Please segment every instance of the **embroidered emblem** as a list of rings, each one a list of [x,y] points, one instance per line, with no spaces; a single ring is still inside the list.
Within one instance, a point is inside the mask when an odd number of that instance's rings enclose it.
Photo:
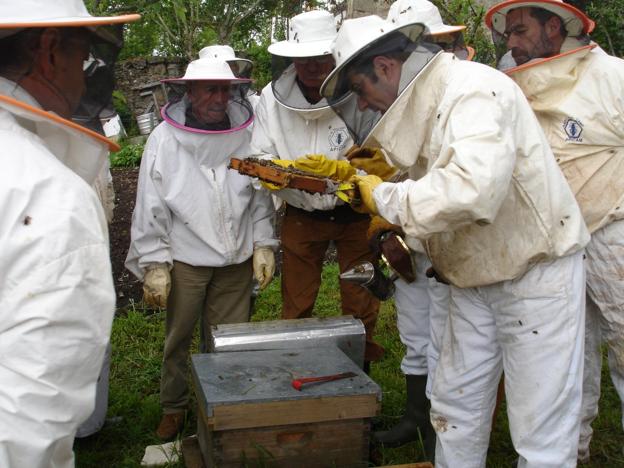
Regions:
[[[332,151],[339,151],[345,148],[349,139],[349,135],[346,127],[341,127],[330,130],[329,137],[330,149]]]
[[[579,120],[571,118],[567,118],[563,124],[563,128],[567,136],[566,141],[572,141],[583,142],[582,138],[583,126]]]

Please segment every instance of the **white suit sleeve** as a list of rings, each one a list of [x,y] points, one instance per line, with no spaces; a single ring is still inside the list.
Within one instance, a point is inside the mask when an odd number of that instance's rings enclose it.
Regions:
[[[261,247],[268,247],[276,250],[279,245],[279,240],[275,238],[273,226],[275,211],[272,199],[268,192],[263,189],[255,190],[251,204],[251,217],[253,225],[253,232],[254,248]]]
[[[104,165],[93,184],[93,187],[104,209],[107,221],[110,225],[113,219],[115,204],[115,195],[113,181],[108,158],[107,158]]]
[[[436,233],[453,231],[462,226],[473,223],[488,224],[492,222],[507,194],[515,165],[516,149],[512,128],[513,124],[507,116],[515,114],[505,106],[514,106],[511,102],[478,90],[462,96],[444,113],[447,117],[440,132],[442,143],[438,158],[426,175],[418,180],[409,180],[399,183],[382,183],[374,191],[374,198],[381,215],[390,222],[401,225],[409,236],[424,239]]]
[[[173,263],[169,237],[172,227],[172,215],[160,191],[161,176],[155,167],[157,156],[153,150],[159,147],[150,135],[143,154],[140,168],[136,203],[132,219],[131,234],[131,242],[125,265],[136,277],[142,280],[146,267],[153,263]]]

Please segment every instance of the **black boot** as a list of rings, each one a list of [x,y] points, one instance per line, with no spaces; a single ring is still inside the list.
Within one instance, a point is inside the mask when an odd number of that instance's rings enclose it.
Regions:
[[[433,439],[433,447],[435,447],[435,433],[431,426],[429,413],[430,407],[430,403],[425,393],[427,376],[413,375],[406,375],[406,386],[407,390],[406,409],[405,413],[399,422],[393,427],[386,431],[379,431],[374,433],[374,437],[375,441],[382,444],[387,447],[398,447],[409,442],[429,439]],[[425,443],[423,449],[427,452],[431,452],[431,440],[429,444]],[[425,453],[429,459],[434,455],[430,453]]]

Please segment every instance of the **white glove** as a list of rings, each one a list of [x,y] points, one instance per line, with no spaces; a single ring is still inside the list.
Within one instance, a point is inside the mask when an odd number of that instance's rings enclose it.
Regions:
[[[267,247],[257,247],[253,253],[253,270],[255,278],[258,282],[261,290],[265,288],[272,280],[275,269],[275,259],[273,250]]]
[[[167,300],[171,287],[171,279],[168,264],[157,263],[148,266],[144,277],[143,292],[143,298],[145,302],[154,307],[166,308]]]
[[[283,189],[273,192],[273,193],[294,207],[308,211],[319,210],[323,210],[325,211],[334,209],[337,204],[341,204],[344,203],[332,194],[309,193],[296,189]]]

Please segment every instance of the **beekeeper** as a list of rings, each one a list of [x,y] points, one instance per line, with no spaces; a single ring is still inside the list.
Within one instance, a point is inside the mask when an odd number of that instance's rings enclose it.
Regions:
[[[249,154],[250,133],[246,130],[253,120],[252,108],[238,87],[247,85],[250,79],[236,78],[226,60],[205,58],[190,62],[183,77],[164,81],[170,85],[170,101],[162,110],[163,121],[148,138],[141,162],[136,203],[131,230],[131,242],[125,266],[144,283],[144,300],[154,307],[167,307],[167,313],[160,396],[163,415],[156,434],[163,440],[171,439],[182,429],[189,396],[187,381],[187,361],[195,324],[201,316],[205,337],[210,337],[210,325],[249,321],[252,280],[254,275],[263,289],[270,282],[275,268],[273,249],[277,247],[272,228],[273,205],[268,194],[254,189],[250,179],[227,167],[231,156]]]
[[[581,463],[589,461],[589,446],[592,434],[591,424],[598,414],[601,370],[601,338],[607,343],[611,378],[622,403],[624,398],[624,281],[620,273],[624,267],[624,123],[621,118],[624,113],[624,61],[608,55],[588,39],[594,22],[579,10],[562,2],[530,2],[508,1],[492,7],[486,17],[501,52],[510,51],[515,63],[506,71],[525,93],[548,139],[555,156],[574,193],[592,237],[586,249],[587,297],[583,396],[578,458]]]
[[[475,50],[471,47],[465,44],[464,33],[466,25],[448,25],[443,22],[441,15],[436,5],[428,0],[397,0],[391,4],[387,15],[386,20],[396,26],[400,26],[409,22],[421,22],[427,26],[429,36],[428,40],[440,46],[444,51],[454,53],[459,59],[472,60],[475,55]]]
[[[398,168],[409,170],[411,179],[398,183],[383,182],[376,175],[354,176],[364,211],[376,213],[405,230],[408,244],[423,241],[436,274],[451,284],[450,309],[432,391],[431,420],[438,437],[436,467],[483,467],[486,457],[497,384],[504,368],[511,436],[522,467],[554,467],[575,465],[582,377],[584,278],[582,251],[589,239],[579,208],[522,93],[505,75],[483,65],[461,60],[422,39],[425,27],[418,23],[398,27],[373,16],[344,21],[333,49],[337,65],[320,90],[333,106],[373,110],[381,115],[366,142],[382,148]]]
[[[421,246],[418,251],[413,252],[414,263],[417,269],[416,280],[410,284],[401,279],[396,280],[395,302],[397,313],[397,325],[401,341],[406,346],[406,353],[401,363],[401,369],[405,375],[406,385],[406,398],[405,411],[398,423],[386,431],[379,431],[374,433],[375,440],[389,447],[399,446],[409,442],[423,439],[430,459],[435,448],[435,437],[429,421],[429,398],[432,379],[428,375],[433,375],[439,355],[439,349],[448,313],[449,286],[425,275],[431,265]],[[396,26],[417,22],[422,22],[427,26],[430,40],[449,52],[453,52],[458,58],[470,60],[474,55],[474,49],[466,46],[463,39],[463,32],[466,27],[462,25],[447,25],[443,22],[438,8],[428,0],[397,0],[390,7],[386,20]],[[378,164],[371,159],[365,160],[352,156],[351,163],[372,174],[376,174],[376,167],[369,167],[367,163]],[[382,171],[388,174],[393,172],[385,168],[386,160],[380,160]]]
[[[336,35],[336,25],[333,15],[326,11],[310,11],[295,16],[289,21],[288,39],[271,45],[268,50],[272,55],[273,81],[262,90],[252,137],[252,148],[255,153],[269,154],[283,160],[294,160],[308,154],[324,155],[329,161],[342,160],[353,141],[346,126],[319,94],[319,87],[335,65],[330,46]],[[356,212],[332,195],[309,194],[299,190],[285,189],[274,193],[287,203],[281,229],[283,318],[291,319],[311,316],[321,282],[321,273],[326,251],[331,241],[335,244],[340,272],[345,271],[361,261],[374,259],[365,237],[370,217]],[[340,280],[342,313],[362,320],[366,329],[367,343],[365,354],[365,362],[381,359],[383,349],[372,340],[380,302],[358,285]],[[322,174],[324,168],[313,167],[317,173]]]
[[[0,3],[0,156],[3,168],[0,172],[0,209],[2,213],[0,273],[0,467],[74,467],[72,447],[76,430],[94,409],[96,382],[109,338],[115,303],[105,215],[91,185],[102,168],[109,149],[118,147],[105,138],[69,120],[81,101],[96,113],[109,103],[113,81],[93,82],[89,71],[83,74],[83,63],[89,58],[97,57],[99,68],[106,68],[111,79],[115,56],[122,44],[121,24],[139,19],[138,15],[111,17],[92,17],[80,0],[57,1],[25,0]],[[91,86],[99,86],[99,93],[93,94]]]

